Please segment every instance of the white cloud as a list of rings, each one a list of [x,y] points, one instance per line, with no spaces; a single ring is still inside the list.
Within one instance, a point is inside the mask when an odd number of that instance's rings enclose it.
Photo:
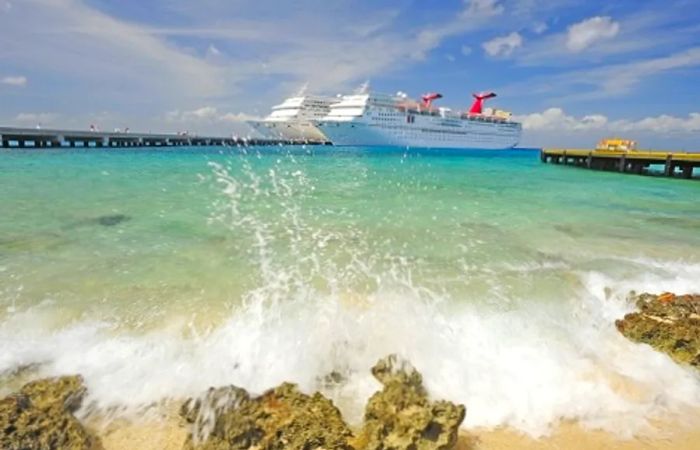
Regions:
[[[223,122],[234,122],[232,123],[241,122],[245,122],[251,120],[260,120],[261,117],[240,112],[238,113],[233,113],[229,112],[219,116],[219,120]]]
[[[26,77],[24,76],[7,76],[0,79],[0,83],[12,86],[21,87],[22,87],[26,86],[28,81]]]
[[[504,7],[500,4],[499,0],[465,0],[466,8],[461,14],[466,17],[490,17],[502,14],[504,11]]]
[[[505,11],[499,0],[464,0],[464,9],[451,21],[446,22],[438,26],[433,25],[426,28],[419,32],[416,41],[409,43],[416,48],[413,53],[414,59],[420,59],[424,58],[426,53],[436,47],[446,38],[468,32],[486,26],[488,23],[487,19],[500,15]]]
[[[266,111],[269,104],[290,93],[293,86],[307,81],[313,91],[332,94],[349,89],[361,80],[404,69],[424,58],[446,39],[491,26],[489,18],[505,13],[500,0],[463,0],[446,20],[436,16],[435,20],[395,23],[402,14],[401,10],[388,8],[369,2],[300,0],[292,3],[281,2],[268,14],[260,14],[260,9],[270,9],[268,5],[217,0],[207,1],[207,8],[187,0],[153,1],[154,18],[132,22],[124,14],[114,15],[90,0],[25,0],[14,4],[12,14],[33,17],[31,21],[16,20],[0,26],[0,58],[10,54],[13,66],[41,74],[31,81],[43,96],[49,93],[50,83],[43,83],[45,75],[62,87],[61,92],[51,92],[61,104],[70,104],[70,97],[83,92],[100,92],[100,96],[86,96],[84,106],[89,110],[136,111],[146,117],[163,117],[162,110],[193,110],[201,104],[217,106],[222,112],[233,101],[237,110]]]
[[[20,113],[14,118],[14,122],[20,125],[25,125],[45,124],[53,122],[59,117],[58,114],[45,112],[41,112],[39,113]]]
[[[562,108],[550,108],[540,113],[536,113],[520,116],[516,116],[516,120],[522,122],[524,130],[554,130],[558,131],[565,130],[581,130],[602,129],[607,125],[608,121],[607,117],[598,114],[588,115],[578,118],[566,114]]]
[[[646,131],[658,133],[700,133],[700,113],[694,112],[685,117],[678,117],[667,115],[661,115],[654,117],[649,117],[636,121],[631,121],[623,120],[615,122],[616,128],[622,131]]]
[[[161,37],[149,35],[145,26],[116,18],[88,5],[84,0],[27,0],[14,4],[12,13],[31,20],[5,20],[0,28],[0,40],[5,54],[13,55],[13,63],[20,67],[30,67],[38,71],[46,72],[61,80],[63,89],[74,87],[99,90],[101,99],[109,98],[112,105],[114,99],[143,99],[146,94],[155,101],[217,95],[224,92],[225,83],[230,75],[203,59],[194,56]]]
[[[683,133],[690,134],[700,132],[700,113],[694,112],[685,117],[678,117],[667,115],[662,115],[635,120],[624,119],[611,121],[605,115],[594,114],[577,117],[566,114],[562,108],[550,108],[542,112],[516,116],[516,120],[521,121],[525,130],[562,132],[563,131],[596,131],[617,133],[622,132],[641,132],[665,134],[676,133]]]
[[[451,54],[446,54],[445,57],[449,62],[455,62],[456,60],[455,56]]]
[[[213,106],[204,106],[196,109],[186,111],[174,110],[166,113],[165,118],[167,122],[189,124],[225,122],[244,122],[248,120],[255,120],[260,118],[243,113],[233,113],[231,112],[223,113]]]
[[[561,101],[572,102],[614,98],[631,94],[641,82],[685,69],[691,69],[696,72],[700,65],[700,47],[693,47],[670,55],[656,58],[634,60],[624,63],[604,65],[588,69],[571,70],[552,74],[540,75],[526,80],[516,81],[501,88],[500,92],[505,94],[525,96],[547,97],[554,101]]]
[[[548,26],[546,22],[537,22],[539,23],[535,23],[532,27],[532,31],[536,34],[541,34],[548,30]]]
[[[461,51],[462,55],[467,56],[469,56],[473,51],[471,47],[467,45],[463,45],[461,48]]]
[[[619,23],[614,21],[608,16],[595,16],[572,25],[568,28],[566,44],[567,48],[572,52],[580,52],[590,47],[597,42],[614,38],[618,33],[620,29]]]
[[[0,12],[10,12],[12,9],[12,4],[10,1],[6,1],[4,2],[0,2]]]
[[[200,134],[223,135],[231,133],[238,135],[245,136],[255,135],[254,131],[246,122],[250,120],[259,120],[262,118],[244,113],[223,112],[213,106],[204,106],[191,110],[175,110],[168,112],[159,120],[169,124],[169,128],[175,128],[180,131],[187,131],[191,133]]]
[[[212,44],[210,44],[207,50],[207,56],[212,57],[217,57],[221,55],[221,51],[215,46]]]
[[[630,62],[630,63],[610,65],[589,70],[566,74],[558,77],[565,82],[577,84],[587,84],[599,87],[598,91],[588,91],[580,95],[581,98],[596,98],[602,96],[617,95],[627,93],[640,82],[646,78],[682,68],[700,66],[700,47],[695,47],[667,56]],[[569,77],[568,81],[563,79]]]
[[[522,46],[523,42],[522,36],[517,32],[513,32],[505,36],[497,37],[489,41],[483,43],[482,46],[486,53],[491,56],[508,56],[512,54],[514,50]]]

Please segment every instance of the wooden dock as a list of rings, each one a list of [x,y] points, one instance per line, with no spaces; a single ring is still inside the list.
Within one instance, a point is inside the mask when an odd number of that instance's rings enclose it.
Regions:
[[[71,130],[0,127],[0,148],[50,148],[73,147],[95,147],[99,148],[120,147],[165,147],[188,146],[236,146],[269,145],[326,144],[325,142],[311,141],[301,141],[278,139],[251,139],[234,136],[228,137],[202,136],[183,134],[164,134],[121,132],[84,131]]]
[[[542,149],[540,154],[541,162],[546,163],[569,165],[596,170],[602,170],[636,174],[651,174],[650,166],[654,165],[663,166],[662,174],[669,177],[679,176],[688,179],[693,178],[693,169],[700,166],[700,153],[672,152],[649,150],[639,150],[629,151],[607,150],[567,149]]]

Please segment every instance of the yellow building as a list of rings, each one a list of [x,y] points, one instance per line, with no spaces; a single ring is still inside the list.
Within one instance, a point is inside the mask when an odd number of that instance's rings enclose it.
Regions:
[[[600,140],[595,150],[621,151],[627,151],[636,150],[637,146],[637,142],[636,141],[618,138],[608,138]]]

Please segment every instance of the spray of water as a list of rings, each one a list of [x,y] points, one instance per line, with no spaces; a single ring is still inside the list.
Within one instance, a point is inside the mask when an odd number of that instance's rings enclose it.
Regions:
[[[0,326],[0,340],[6,349],[0,356],[0,372],[39,362],[42,374],[82,373],[88,383],[92,409],[128,415],[164,398],[183,398],[203,393],[210,386],[236,385],[258,393],[283,381],[297,382],[304,391],[322,390],[336,401],[351,422],[359,422],[365,400],[379,387],[368,371],[377,359],[394,352],[411,361],[423,374],[431,395],[467,405],[466,427],[511,426],[534,435],[546,434],[560,420],[575,419],[586,425],[629,434],[644,430],[652,419],[700,406],[700,383],[697,376],[647,347],[632,344],[617,334],[612,322],[631,307],[625,298],[629,289],[697,291],[700,267],[683,264],[644,262],[655,270],[621,281],[592,270],[582,270],[560,262],[553,267],[535,264],[518,267],[519,271],[563,270],[579,280],[569,298],[556,305],[533,298],[519,299],[517,307],[497,308],[485,298],[459,298],[445,289],[438,292],[414,280],[419,263],[401,254],[378,253],[368,230],[351,224],[329,227],[323,216],[332,212],[305,209],[305,200],[316,194],[313,181],[293,155],[280,156],[276,164],[263,166],[254,153],[223,163],[211,163],[212,180],[221,191],[211,222],[224,225],[242,241],[255,283],[223,323],[206,331],[180,321],[147,334],[128,333],[109,324],[86,320],[51,331],[41,325],[48,320],[41,307],[15,313]],[[465,267],[463,277],[468,278],[473,268]],[[328,374],[340,374],[330,384]]]

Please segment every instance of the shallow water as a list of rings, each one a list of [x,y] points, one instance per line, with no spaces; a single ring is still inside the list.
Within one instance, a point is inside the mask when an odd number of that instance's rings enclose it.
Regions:
[[[444,152],[284,147],[228,151],[193,149],[170,151],[12,151],[0,153],[0,374],[7,380],[22,367],[32,367],[35,375],[83,373],[95,408],[119,407],[125,415],[165,397],[194,395],[211,385],[237,384],[257,392],[283,380],[298,382],[304,390],[324,389],[350,418],[358,419],[365,399],[378,387],[367,371],[378,358],[394,351],[408,358],[422,372],[432,394],[468,405],[466,426],[511,426],[538,436],[562,419],[575,419],[588,426],[634,433],[652,419],[700,406],[700,379],[647,347],[630,343],[616,333],[613,321],[633,308],[626,300],[629,291],[700,292],[700,182],[587,171],[541,164],[534,151],[448,153]],[[322,378],[333,370],[344,374],[343,383],[327,387]]]

